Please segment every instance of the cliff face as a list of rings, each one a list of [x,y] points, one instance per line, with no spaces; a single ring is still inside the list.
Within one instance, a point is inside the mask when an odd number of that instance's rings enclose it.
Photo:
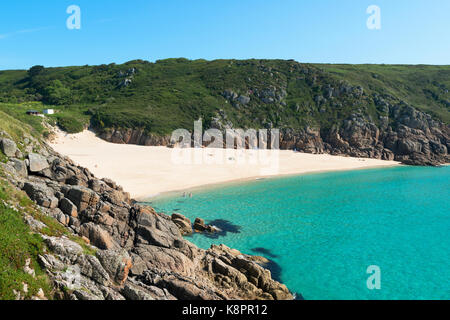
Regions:
[[[30,216],[25,219],[32,229],[43,237],[48,248],[47,252],[39,257],[40,263],[47,272],[55,288],[55,297],[63,299],[114,299],[147,300],[158,299],[293,299],[292,295],[285,286],[273,280],[269,271],[261,266],[261,258],[248,256],[225,246],[213,246],[208,250],[200,249],[183,239],[180,230],[170,217],[156,212],[153,208],[136,204],[124,190],[108,179],[97,179],[87,169],[77,166],[68,158],[61,156],[45,145],[40,146],[33,138],[27,138],[24,148],[27,153],[25,161],[15,157],[20,156],[15,143],[4,133],[1,139],[1,150],[7,154],[7,160],[0,168],[11,184],[24,191],[46,215],[52,217],[68,229],[65,235],[48,235],[46,225]]]
[[[109,129],[100,133],[99,137],[109,142],[120,144],[132,144],[148,146],[167,146],[170,142],[170,137],[167,136],[163,137],[151,134],[147,134],[144,130],[140,129]]]
[[[388,111],[386,116],[382,118],[379,125],[375,124],[371,118],[356,113],[344,121],[341,126],[335,126],[328,130],[324,130],[308,128],[304,130],[282,130],[280,145],[282,149],[293,149],[310,153],[327,153],[335,155],[341,155],[388,160],[395,160],[410,165],[422,165],[433,166],[448,163],[450,158],[448,152],[450,148],[450,127],[438,121],[434,120],[430,116],[411,107],[399,104],[394,106],[386,106]]]
[[[227,71],[235,76],[234,81],[216,81],[214,86],[210,85],[210,77],[204,85],[219,95],[216,108],[207,116],[203,117],[206,124],[223,131],[234,128],[279,128],[281,132],[280,148],[312,153],[321,153],[392,160],[396,160],[409,165],[437,165],[449,162],[450,126],[445,121],[449,106],[447,69],[443,68],[439,73],[427,72],[413,66],[398,67],[390,66],[323,66],[317,67],[289,61],[273,63],[268,61],[241,61],[229,65],[237,69]],[[153,145],[168,145],[170,137],[158,138],[154,135],[143,135],[140,129],[112,129],[111,134],[101,135],[104,139],[113,142]]]
[[[296,129],[282,129],[280,137],[280,149],[295,150],[308,153],[326,153],[334,155],[339,155],[387,160],[395,160],[410,165],[418,165],[433,166],[448,163],[450,159],[448,151],[450,147],[450,127],[438,121],[434,120],[431,116],[401,102],[395,105],[391,105],[382,99],[378,99],[379,108],[384,108],[386,115],[379,118],[378,124],[369,116],[359,113],[353,114],[338,125],[326,130],[316,127],[306,127],[300,130]],[[150,146],[166,146],[172,143],[169,136],[161,137],[145,134],[143,130],[135,129],[112,129],[98,135],[103,139],[110,142],[124,144],[134,144]],[[233,128],[232,123],[228,122],[226,126],[219,122],[212,125],[222,130]]]

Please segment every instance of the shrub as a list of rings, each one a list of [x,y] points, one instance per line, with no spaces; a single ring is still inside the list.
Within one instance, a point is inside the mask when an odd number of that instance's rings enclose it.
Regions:
[[[57,121],[58,119],[58,125],[60,128],[68,133],[78,133],[83,131],[84,130],[84,126],[82,122],[81,122],[75,118],[70,116],[58,116]]]
[[[45,69],[44,67],[40,65],[36,65],[29,69],[27,73],[28,73],[28,76],[32,78],[33,77],[38,75],[42,73]]]
[[[46,102],[52,104],[56,105],[71,104],[72,102],[71,92],[70,89],[64,86],[61,81],[57,80],[53,80],[49,86],[45,88],[44,93],[44,98]]]

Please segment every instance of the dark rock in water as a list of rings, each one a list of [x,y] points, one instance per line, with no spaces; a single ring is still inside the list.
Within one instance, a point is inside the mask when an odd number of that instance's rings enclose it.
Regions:
[[[206,227],[205,222],[204,220],[200,218],[196,218],[194,222],[194,224],[193,229],[198,232],[201,232],[206,231]]]
[[[294,296],[296,301],[297,300],[302,301],[306,299],[299,293],[295,293]]]
[[[193,233],[193,229],[192,226],[190,219],[178,213],[173,213],[172,216],[172,221],[178,226],[180,230],[183,235],[188,235]]]
[[[241,227],[233,224],[229,221],[222,219],[217,219],[210,222],[209,225],[214,226],[216,230],[214,233],[206,233],[204,234],[206,237],[216,239],[220,237],[225,236],[229,233],[240,233],[240,231]]]
[[[200,218],[196,218],[195,222],[193,227],[194,231],[199,232],[213,233],[220,232],[215,226],[211,225],[206,225],[204,220]]]

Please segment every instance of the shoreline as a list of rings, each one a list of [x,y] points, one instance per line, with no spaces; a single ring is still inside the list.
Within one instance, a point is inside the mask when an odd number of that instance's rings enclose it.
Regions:
[[[166,191],[135,200],[142,203],[149,203],[163,199],[174,198],[185,192],[187,193],[192,192],[194,196],[196,191],[201,192],[209,188],[214,189],[218,189],[226,187],[235,185],[239,185],[249,183],[254,183],[259,181],[280,179],[287,178],[299,177],[318,174],[337,172],[347,172],[368,170],[392,168],[397,167],[404,167],[407,166],[402,164],[394,165],[396,164],[388,166],[378,166],[368,167],[349,169],[326,170],[312,171],[301,173],[297,173],[281,174],[269,176],[258,176],[213,183],[196,186],[191,188],[175,190]]]
[[[77,134],[68,134],[55,128],[55,138],[47,143],[57,152],[72,159],[77,164],[87,168],[95,175],[102,178],[109,178],[115,181],[130,193],[131,197],[139,201],[146,201],[167,195],[196,189],[255,180],[259,179],[278,178],[325,172],[358,170],[390,167],[402,165],[399,162],[365,158],[359,158],[336,156],[325,154],[310,154],[285,150],[256,150],[198,149],[189,148],[185,149],[173,149],[165,147],[144,146],[123,144],[113,144],[98,138],[95,133],[87,130]],[[179,150],[185,150],[190,153],[188,158],[191,162],[178,162],[174,160],[174,152],[185,152]],[[202,163],[195,163],[198,154]],[[216,163],[207,163],[218,159],[223,161]]]

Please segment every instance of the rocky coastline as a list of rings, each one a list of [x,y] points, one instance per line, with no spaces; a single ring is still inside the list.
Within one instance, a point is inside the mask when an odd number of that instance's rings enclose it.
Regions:
[[[286,300],[293,299],[293,295],[286,286],[272,279],[271,272],[263,267],[265,259],[244,254],[223,245],[213,246],[208,250],[200,249],[182,237],[193,228],[181,215],[170,216],[156,212],[153,208],[137,204],[119,185],[109,179],[97,179],[88,169],[77,166],[69,159],[57,153],[46,144],[30,136],[20,142],[24,152],[20,151],[15,142],[6,132],[0,135],[0,149],[7,159],[0,167],[5,178],[18,190],[23,190],[43,214],[57,220],[68,231],[68,235],[50,236],[45,233],[46,225],[29,215],[24,214],[24,219],[33,231],[41,235],[48,249],[45,254],[39,256],[40,265],[45,269],[53,285],[55,298],[73,300],[198,300],[249,299]],[[200,220],[194,224],[195,231],[208,227]]]
[[[429,115],[414,108],[401,101],[394,104],[389,103],[387,98],[376,96],[374,100],[378,108],[383,109],[386,115],[378,120],[378,125],[372,118],[359,113],[354,113],[340,124],[326,130],[319,127],[307,126],[303,129],[280,129],[280,149],[285,150],[293,150],[315,154],[328,154],[335,155],[398,161],[408,165],[437,166],[450,162],[450,157],[448,151],[450,147],[450,127],[442,122],[435,120]],[[140,129],[124,129],[116,128],[100,132],[99,137],[109,142],[123,144],[133,144],[151,146],[169,146],[174,144],[170,136],[158,136],[146,133]],[[213,121],[213,127],[222,131],[234,128],[231,122]],[[227,98],[233,97],[228,94]]]

